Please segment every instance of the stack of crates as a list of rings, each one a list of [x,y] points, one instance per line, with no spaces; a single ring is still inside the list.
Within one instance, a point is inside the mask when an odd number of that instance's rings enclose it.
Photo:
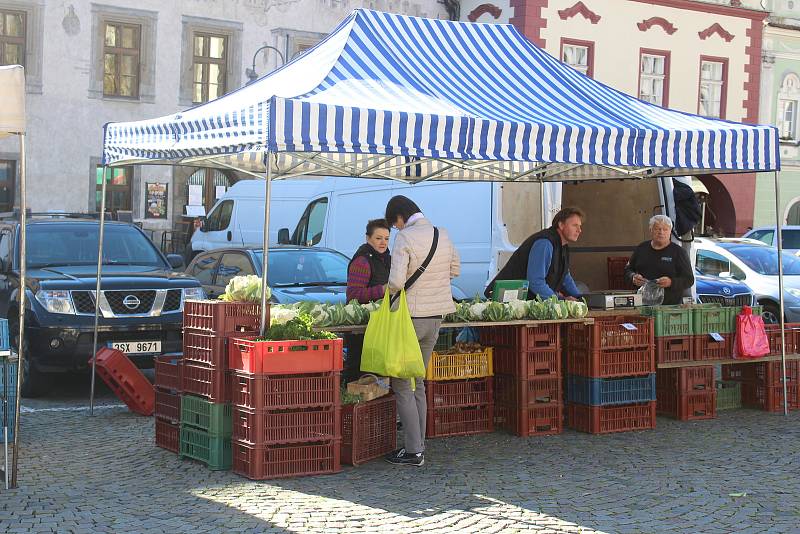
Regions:
[[[784,403],[784,386],[782,361],[746,363],[723,366],[723,380],[739,383],[741,390],[741,404],[745,407],[755,408],[771,412],[782,412]],[[786,383],[787,403],[790,410],[800,409],[800,360],[786,361]]]
[[[693,361],[700,361],[724,360],[733,358],[733,353],[735,338],[734,333],[736,329],[736,317],[741,309],[737,307],[725,307],[714,304],[699,304],[691,306],[692,318],[691,334],[694,343],[693,352]]]
[[[563,414],[560,325],[555,323],[532,326],[504,326],[480,329],[481,343],[493,347],[495,422],[502,428],[520,436],[560,434],[563,428]]]
[[[432,438],[493,432],[494,426],[493,369],[492,348],[485,348],[480,351],[464,353],[433,352],[427,370],[425,383],[427,406],[426,437]]]
[[[155,358],[154,362],[155,380],[155,406],[154,410],[155,428],[155,442],[157,446],[178,454],[180,447],[181,396],[182,354],[165,354]]]
[[[202,461],[212,470],[231,469],[231,423],[230,383],[228,371],[228,341],[233,336],[256,333],[260,322],[260,306],[254,303],[207,301],[188,301],[184,304],[183,359],[182,363],[180,421],[180,456]]]
[[[233,432],[233,471],[250,479],[258,480],[334,473],[340,471],[341,419],[340,374],[343,362],[342,340],[286,341],[257,341],[245,338],[234,338],[229,343],[229,365],[232,371],[231,383]]]
[[[654,399],[655,362],[653,318],[639,315],[611,315],[596,317],[592,325],[572,324],[568,326],[566,351],[567,373],[567,425],[576,430],[595,434],[650,429],[655,428],[656,406]]]

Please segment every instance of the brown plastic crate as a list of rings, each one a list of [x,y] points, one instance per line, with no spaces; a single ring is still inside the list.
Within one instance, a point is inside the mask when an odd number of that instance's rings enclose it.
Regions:
[[[608,289],[611,290],[620,290],[635,289],[634,285],[626,279],[624,271],[629,259],[628,257],[607,257],[607,267]]]
[[[522,380],[510,375],[495,375],[495,403],[511,407],[520,408],[533,407],[540,404],[562,403],[562,377],[547,377],[528,380]]]
[[[258,375],[241,372],[233,372],[231,379],[231,402],[236,406],[258,410],[298,409],[315,407],[336,406],[340,405],[340,373],[316,373],[312,374],[280,376],[276,375]]]
[[[770,351],[768,355],[782,355],[782,340],[780,324],[765,324],[765,329],[769,342]],[[786,341],[786,354],[793,354],[798,352],[798,334],[797,329],[800,328],[800,323],[784,323],[784,337]]]
[[[487,346],[508,348],[518,351],[529,351],[551,349],[558,349],[560,345],[560,326],[557,322],[534,326],[519,326],[513,325],[488,328],[480,328],[479,332],[482,344]]]
[[[764,362],[744,364],[735,364],[723,366],[722,371],[723,380],[728,380],[757,382],[769,386],[775,386],[783,384],[783,367],[780,361],[773,362]],[[794,360],[786,361],[786,376],[790,383],[793,382],[797,383],[800,379],[800,361]]]
[[[595,434],[601,434],[654,429],[656,425],[656,401],[645,403],[614,406],[595,406],[572,404],[567,404],[567,418],[569,427],[579,431]]]
[[[252,333],[258,331],[260,326],[260,303],[232,302],[227,302],[216,300],[188,300],[184,302],[183,320],[184,328],[225,337],[232,335],[240,335],[244,332]],[[269,325],[269,309],[268,307],[266,324]]]
[[[493,402],[493,377],[447,381],[425,381],[427,405],[428,410],[441,408],[483,405]]]
[[[674,389],[661,389],[657,390],[657,410],[659,414],[667,415],[682,421],[711,419],[716,418],[716,388],[707,390],[703,390],[691,392],[679,392]]]
[[[693,361],[694,343],[691,336],[669,336],[667,337],[659,337],[655,338],[656,355],[656,363],[662,363]]]
[[[174,391],[180,394],[182,386],[182,365],[183,363],[181,354],[165,354],[154,357],[154,387]]]
[[[233,472],[253,480],[260,480],[336,473],[341,471],[340,462],[341,440],[333,440],[325,442],[285,445],[273,445],[259,446],[237,441],[232,442],[232,468]]]
[[[668,369],[658,369],[657,373],[656,386],[657,390],[671,390],[682,393],[698,391],[707,391],[715,389],[714,374],[714,366],[698,366],[696,367],[691,367]]]
[[[752,408],[756,408],[770,412],[782,412],[784,405],[784,389],[783,385],[768,386],[763,384],[752,382],[742,382],[741,387],[742,406]],[[795,410],[800,409],[800,386],[796,383],[787,384],[787,402],[789,410]]]
[[[524,437],[560,434],[563,430],[563,405],[558,403],[536,405],[532,407],[522,408],[508,406],[500,404],[495,405],[495,421],[498,426],[519,436]]]
[[[561,351],[557,349],[548,349],[529,351],[519,351],[507,348],[495,348],[493,354],[493,373],[511,375],[523,379],[530,379],[561,375]]]
[[[294,443],[316,441],[326,441],[340,438],[340,410],[335,406],[330,406],[293,410],[264,411],[238,407],[233,407],[232,416],[233,439],[257,446],[284,443]]]
[[[155,416],[155,444],[159,447],[168,450],[177,454],[179,452],[180,442],[180,427],[179,423],[174,423]]]
[[[267,374],[280,375],[334,372],[343,370],[343,342],[342,338],[314,340],[257,341],[255,337],[237,337],[230,339],[228,346],[228,366],[231,370],[257,374]]]
[[[183,334],[183,354],[184,360],[224,369],[228,367],[227,338],[211,334],[201,333],[186,330]]]
[[[625,349],[654,346],[654,326],[652,317],[637,315],[596,316],[593,324],[588,325],[578,324],[569,324],[567,328],[567,347],[571,349],[592,349],[596,350]],[[636,330],[627,330],[622,324],[631,324]]]
[[[341,461],[346,464],[353,465],[359,465],[373,459],[381,457],[396,449],[396,420],[397,416],[395,396],[390,394],[368,402],[344,405],[341,410]]]
[[[226,368],[213,367],[200,363],[188,361],[184,361],[182,373],[182,392],[199,396],[207,399],[214,403],[226,403],[230,402],[230,392],[228,376]]]
[[[729,359],[733,358],[734,334],[721,333],[719,334],[723,339],[723,341],[714,340],[709,334],[704,334],[693,336],[694,340],[694,361],[704,361]]]
[[[634,376],[654,373],[656,369],[654,350],[652,345],[648,347],[629,349],[616,349],[594,350],[569,347],[566,351],[567,367],[566,373],[578,375],[589,378],[605,378]]]
[[[157,387],[155,389],[155,406],[154,413],[155,417],[175,423],[179,423],[181,418],[180,407],[181,409],[181,397],[180,393],[168,391]]]
[[[431,438],[489,433],[494,431],[494,405],[490,403],[482,406],[474,406],[439,408],[427,411],[426,437]]]

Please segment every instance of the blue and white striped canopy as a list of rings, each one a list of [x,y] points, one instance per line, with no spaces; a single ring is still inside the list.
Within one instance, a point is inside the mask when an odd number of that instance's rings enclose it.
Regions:
[[[710,119],[654,106],[599,83],[566,66],[529,42],[511,25],[463,23],[356,10],[321,43],[292,62],[245,87],[206,104],[172,115],[144,121],[107,124],[104,135],[104,160],[106,164],[163,163],[228,167],[261,173],[270,154],[274,177],[314,174],[426,180],[570,180],[779,170],[779,138],[777,128]]]

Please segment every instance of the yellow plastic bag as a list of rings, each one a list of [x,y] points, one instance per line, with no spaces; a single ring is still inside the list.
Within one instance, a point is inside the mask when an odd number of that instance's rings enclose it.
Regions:
[[[419,344],[407,304],[405,290],[401,290],[398,311],[391,311],[388,289],[379,309],[371,314],[364,338],[361,361],[361,371],[396,378],[421,378],[425,376],[425,368]]]

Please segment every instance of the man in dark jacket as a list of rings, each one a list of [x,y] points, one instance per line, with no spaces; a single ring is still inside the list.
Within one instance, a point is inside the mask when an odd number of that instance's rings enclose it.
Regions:
[[[489,297],[496,280],[514,280],[527,279],[529,283],[529,298],[532,299],[538,296],[545,299],[555,295],[561,298],[575,299],[581,295],[571,275],[569,268],[569,251],[568,244],[576,242],[580,235],[584,213],[579,208],[567,207],[558,212],[554,218],[551,227],[534,234],[524,241],[489,285],[485,293]]]

